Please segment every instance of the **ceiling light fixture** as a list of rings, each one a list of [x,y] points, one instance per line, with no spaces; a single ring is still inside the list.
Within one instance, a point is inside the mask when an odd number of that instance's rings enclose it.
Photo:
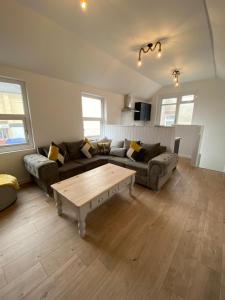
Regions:
[[[149,52],[151,49],[152,53],[157,47],[158,45],[158,51],[157,56],[159,59],[162,55],[162,46],[160,41],[158,41],[154,44],[155,43],[150,43],[143,47],[141,47],[139,51],[138,64],[139,67],[142,66],[142,60],[141,58],[142,52],[145,54]],[[147,50],[146,48],[147,46]]]
[[[87,8],[87,0],[80,0],[80,4],[83,11],[85,11]]]
[[[176,87],[180,86],[179,85],[179,81],[180,71],[178,69],[174,69],[172,73],[173,79],[175,86]]]

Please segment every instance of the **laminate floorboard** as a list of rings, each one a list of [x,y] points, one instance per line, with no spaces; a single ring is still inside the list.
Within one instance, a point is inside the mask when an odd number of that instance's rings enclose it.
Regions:
[[[131,200],[127,191],[112,197],[112,199],[91,213],[87,219],[87,236],[83,240],[78,234],[74,213],[71,206],[65,206],[65,216],[58,217],[53,199],[48,197],[35,185],[31,184],[18,191],[18,199],[15,205],[0,213],[0,299],[30,299],[101,300],[115,299],[124,300],[219,300],[225,299],[225,177],[222,173],[191,167],[188,160],[180,159],[177,169],[171,178],[161,191],[155,192],[136,184],[134,190],[135,199]]]

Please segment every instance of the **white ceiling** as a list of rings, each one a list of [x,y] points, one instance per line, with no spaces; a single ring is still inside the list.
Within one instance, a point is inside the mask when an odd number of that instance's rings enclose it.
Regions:
[[[78,81],[120,93],[131,93],[144,98],[151,96],[162,85],[171,84],[171,71],[175,68],[181,69],[181,81],[190,81],[214,77],[216,69],[218,75],[225,78],[225,58],[223,54],[225,49],[225,39],[222,35],[225,21],[223,17],[225,10],[224,0],[206,0],[211,24],[208,21],[204,0],[160,0],[88,0],[88,10],[84,13],[80,10],[79,0],[10,0],[1,4],[0,17],[0,34],[1,38],[0,57],[0,63],[7,64],[71,81]],[[143,68],[137,69],[137,63],[139,46],[158,39],[163,39],[163,54],[161,59],[157,59],[154,53],[150,53],[143,57]],[[209,25],[212,25],[213,39],[215,48],[213,48]]]

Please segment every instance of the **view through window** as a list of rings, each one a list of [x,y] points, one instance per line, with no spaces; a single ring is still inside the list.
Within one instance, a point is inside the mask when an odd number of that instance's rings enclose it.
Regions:
[[[98,137],[101,135],[103,122],[103,99],[100,97],[88,95],[84,94],[83,96],[82,94],[82,108],[83,120],[84,136],[87,137]]]
[[[29,144],[31,140],[31,130],[29,130],[28,125],[30,121],[27,107],[24,83],[16,81],[10,80],[0,79],[0,152],[11,149],[14,150],[16,146],[23,145]]]
[[[181,96],[168,98],[164,98],[161,100],[160,115],[160,125],[163,126],[171,126],[175,124],[186,125],[191,125],[192,123],[192,119],[194,107],[194,102],[195,96],[193,95],[185,95]]]

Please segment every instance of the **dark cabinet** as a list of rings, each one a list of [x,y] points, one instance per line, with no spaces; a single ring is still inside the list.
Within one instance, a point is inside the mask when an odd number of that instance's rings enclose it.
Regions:
[[[137,102],[135,103],[135,107],[134,120],[137,121],[150,121],[151,115],[151,104],[142,102]]]

